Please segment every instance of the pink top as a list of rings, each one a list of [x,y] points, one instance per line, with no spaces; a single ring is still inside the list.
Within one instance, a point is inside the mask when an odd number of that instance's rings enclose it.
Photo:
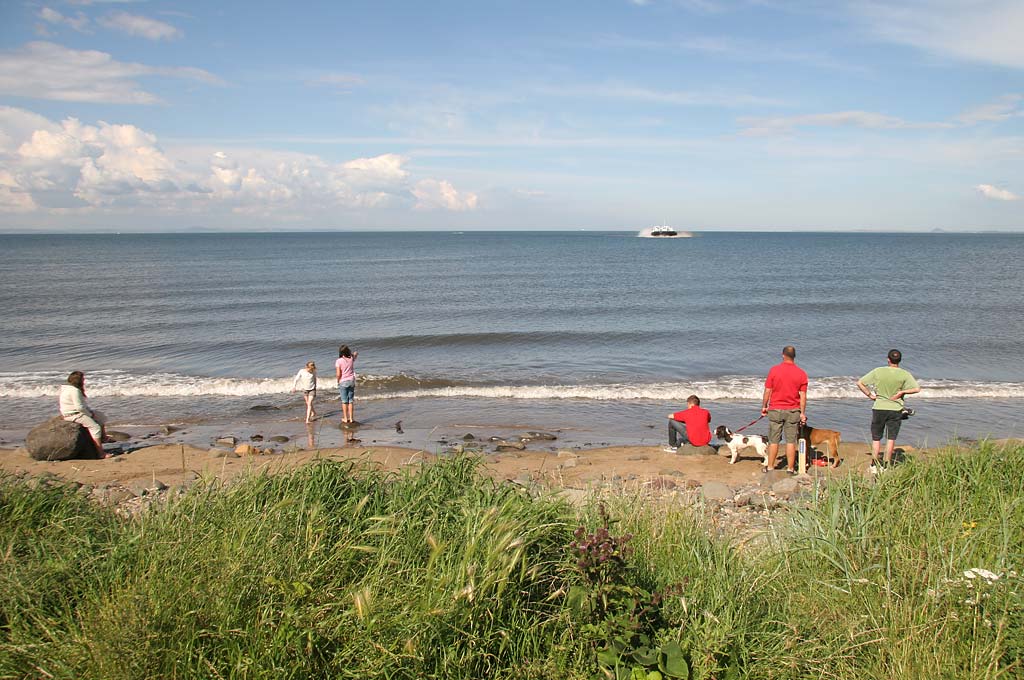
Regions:
[[[339,357],[336,362],[336,372],[340,371],[340,378],[339,382],[355,382],[354,363],[355,357]]]

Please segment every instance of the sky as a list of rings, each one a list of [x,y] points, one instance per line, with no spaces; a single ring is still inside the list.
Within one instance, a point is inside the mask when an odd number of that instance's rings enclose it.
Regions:
[[[0,1],[0,231],[517,229],[640,229],[664,222],[686,230],[1024,230],[1024,1],[1018,0],[548,0],[261,2],[178,2],[111,0]]]

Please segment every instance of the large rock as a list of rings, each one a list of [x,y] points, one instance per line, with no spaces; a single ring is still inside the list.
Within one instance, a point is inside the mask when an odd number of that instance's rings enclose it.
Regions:
[[[702,493],[705,499],[710,500],[724,501],[733,499],[734,493],[732,489],[727,485],[721,482],[715,481],[706,481],[702,487]]]
[[[94,441],[86,428],[77,423],[65,420],[58,416],[38,425],[29,432],[26,438],[26,448],[33,459],[43,461],[56,461],[76,458],[85,459],[96,459],[96,449]]]
[[[708,445],[697,447],[685,442],[677,448],[677,455],[713,455],[717,453],[717,451],[713,446]]]

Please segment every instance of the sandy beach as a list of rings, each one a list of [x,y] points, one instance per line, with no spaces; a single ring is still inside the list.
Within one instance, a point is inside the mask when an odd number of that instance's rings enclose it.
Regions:
[[[713,480],[732,486],[760,484],[785,477],[783,470],[762,474],[760,457],[750,448],[732,466],[727,455],[682,455],[664,452],[659,445],[560,448],[557,441],[528,441],[524,450],[495,451],[495,443],[479,439],[454,441],[433,451],[383,444],[352,443],[348,445],[305,448],[298,446],[303,442],[270,442],[257,435],[255,439],[238,439],[234,445],[224,444],[204,447],[184,441],[146,444],[144,439],[124,442],[125,452],[100,460],[34,461],[22,447],[0,449],[0,470],[8,474],[36,477],[52,475],[71,482],[94,487],[116,485],[145,487],[146,482],[172,487],[201,478],[228,481],[242,474],[284,472],[317,460],[362,461],[395,471],[442,457],[466,453],[481,455],[486,473],[495,479],[540,484],[547,487],[582,489],[611,484],[656,488],[697,487]],[[869,474],[869,445],[862,442],[844,442],[841,446],[842,462],[837,468],[808,465],[808,476],[822,480]],[[897,448],[907,456],[933,456],[938,451],[907,446]],[[234,453],[246,444],[260,453]]]

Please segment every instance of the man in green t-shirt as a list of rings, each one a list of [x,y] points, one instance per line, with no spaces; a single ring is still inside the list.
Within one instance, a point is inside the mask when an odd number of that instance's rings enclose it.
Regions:
[[[895,446],[895,442],[902,421],[903,397],[920,392],[920,388],[912,375],[899,366],[902,356],[900,350],[892,349],[887,353],[888,365],[874,369],[857,381],[857,385],[863,394],[873,401],[871,426],[872,444],[872,465],[878,465],[882,434],[886,435],[887,441],[884,462],[887,465],[891,463]]]

